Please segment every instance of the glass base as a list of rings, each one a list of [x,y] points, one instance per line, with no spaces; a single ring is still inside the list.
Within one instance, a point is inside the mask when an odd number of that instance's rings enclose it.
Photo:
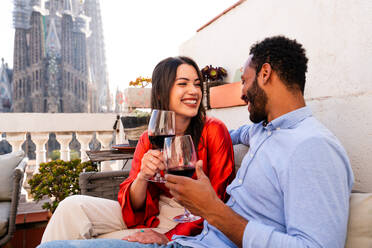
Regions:
[[[173,221],[180,223],[184,223],[191,222],[201,219],[201,217],[200,216],[196,216],[190,213],[188,214],[179,215],[173,218]]]
[[[165,183],[166,181],[164,177],[163,177],[159,174],[158,174],[153,177],[149,179],[146,180],[148,181],[158,183]]]

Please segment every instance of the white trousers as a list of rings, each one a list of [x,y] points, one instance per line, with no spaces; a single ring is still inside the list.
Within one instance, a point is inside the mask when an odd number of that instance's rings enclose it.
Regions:
[[[79,239],[102,238],[115,238],[119,239],[139,230],[133,229],[127,229],[122,217],[121,207],[117,201],[94,197],[81,195],[74,195],[67,198],[60,202],[56,210],[53,214],[44,232],[41,243],[54,240],[72,240]],[[152,229],[161,233],[164,233],[175,227],[176,223],[172,221],[172,218],[183,213],[183,207],[168,197],[161,196],[159,204],[160,213],[158,216],[160,223],[158,227]]]

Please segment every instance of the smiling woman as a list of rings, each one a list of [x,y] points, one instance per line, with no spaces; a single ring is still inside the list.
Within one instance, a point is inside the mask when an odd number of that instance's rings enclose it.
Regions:
[[[184,211],[172,198],[164,183],[151,182],[147,181],[160,171],[165,169],[163,154],[150,143],[149,134],[146,130],[141,136],[136,147],[129,177],[121,183],[118,198],[118,202],[86,196],[67,198],[57,209],[45,231],[42,242],[59,239],[70,239],[93,238],[99,235],[108,238],[115,231],[120,231],[120,239],[127,235],[127,240],[145,242],[143,233],[129,230],[139,228],[151,228],[153,231],[144,231],[145,234],[151,233],[151,240],[146,236],[146,242],[158,242],[165,243],[175,235],[194,235],[200,232],[202,228],[202,219],[194,222],[176,224],[170,220]],[[181,56],[167,58],[159,62],[155,68],[152,75],[151,109],[172,110],[175,114],[175,126],[177,135],[184,135],[188,134],[192,136],[198,159],[203,161],[203,171],[209,178],[214,190],[220,199],[226,200],[226,187],[232,180],[235,174],[233,158],[233,151],[230,136],[224,124],[220,121],[211,117],[206,117],[204,109],[201,104],[202,90],[202,77],[198,67],[191,58]],[[102,228],[98,223],[104,223],[108,228]],[[77,209],[72,216],[70,209]],[[83,218],[86,222],[79,221]],[[175,214],[169,217],[169,213]],[[87,225],[91,228],[87,231]],[[197,178],[194,173],[193,178]]]

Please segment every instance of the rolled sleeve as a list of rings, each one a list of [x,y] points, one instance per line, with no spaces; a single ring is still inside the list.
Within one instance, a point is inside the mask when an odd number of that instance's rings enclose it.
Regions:
[[[246,248],[256,247],[257,248],[269,247],[269,243],[270,239],[271,236],[274,231],[274,227],[262,224],[253,220],[249,221],[245,228],[243,236],[243,247]]]

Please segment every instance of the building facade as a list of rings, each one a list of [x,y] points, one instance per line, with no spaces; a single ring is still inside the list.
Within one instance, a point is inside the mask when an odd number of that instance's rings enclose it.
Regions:
[[[65,112],[105,112],[109,103],[108,84],[105,61],[102,25],[98,0],[88,0],[84,1],[78,0],[14,0],[13,24],[15,29],[13,79],[13,112],[48,112],[52,113]],[[87,14],[88,10],[91,16],[100,20],[94,20]],[[93,50],[101,55],[99,56],[91,52]]]
[[[8,68],[8,64],[4,63],[4,59],[1,59],[0,72],[0,112],[11,112],[12,110],[12,83],[11,85],[12,79],[12,70]]]

